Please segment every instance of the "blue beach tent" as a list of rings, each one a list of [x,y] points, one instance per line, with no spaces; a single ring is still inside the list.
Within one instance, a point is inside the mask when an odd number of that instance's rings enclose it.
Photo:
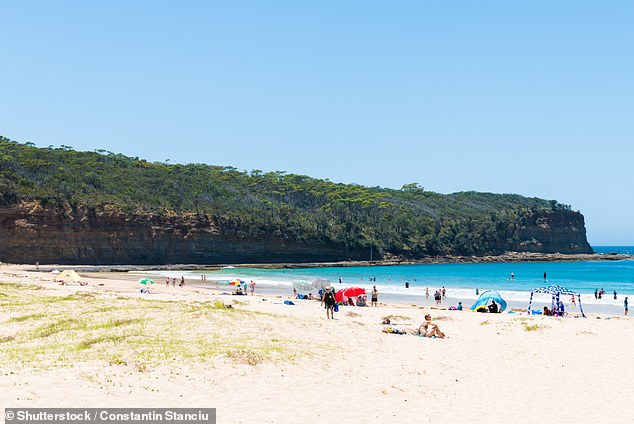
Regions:
[[[554,309],[556,304],[559,300],[560,295],[562,294],[566,295],[577,296],[579,304],[580,312],[585,319],[585,315],[582,308],[580,294],[575,293],[574,291],[570,290],[558,285],[550,285],[534,289],[531,293],[529,304],[527,309],[529,314],[531,313],[531,307],[534,293],[546,293],[552,295],[552,303],[551,308]]]
[[[507,305],[506,301],[502,298],[498,292],[494,291],[484,291],[480,296],[475,303],[471,306],[470,310],[475,311],[479,308],[486,307],[488,302],[492,300],[500,305],[499,311],[502,312],[506,309]]]

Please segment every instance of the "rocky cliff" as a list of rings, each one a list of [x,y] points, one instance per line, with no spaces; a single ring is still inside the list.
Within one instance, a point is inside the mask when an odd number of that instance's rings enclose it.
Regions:
[[[125,213],[109,208],[44,206],[36,201],[0,207],[0,261],[16,263],[103,264],[154,264],[187,263],[210,264],[229,263],[320,262],[370,259],[366,249],[348,250],[343,245],[315,242],[302,242],[269,236],[256,239],[244,239],[234,236],[206,217],[195,214],[143,214]],[[502,235],[489,242],[492,246],[492,253],[502,253],[507,251],[551,253],[592,253],[586,238],[584,220],[580,213],[569,211],[547,211],[524,216],[517,223],[510,223]],[[399,252],[391,252],[391,257],[398,257]]]
[[[502,253],[506,251],[521,252],[550,253],[579,254],[585,254],[593,252],[587,240],[584,218],[582,214],[578,212],[561,210],[563,211],[543,211],[525,214],[511,227],[511,231],[507,232],[506,236],[495,240],[495,251]]]

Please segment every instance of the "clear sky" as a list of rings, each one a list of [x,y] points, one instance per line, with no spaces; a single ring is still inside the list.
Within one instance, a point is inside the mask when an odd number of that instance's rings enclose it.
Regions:
[[[0,135],[43,147],[69,145],[78,150],[104,149],[150,160],[235,166],[239,169],[282,170],[340,182],[396,188],[413,181],[440,193],[470,190],[520,194],[558,200],[584,213],[590,244],[634,244],[634,164],[634,1],[368,1],[268,1],[0,1]]]

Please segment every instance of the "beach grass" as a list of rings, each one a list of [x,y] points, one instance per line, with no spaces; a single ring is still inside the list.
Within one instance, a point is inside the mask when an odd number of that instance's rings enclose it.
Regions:
[[[175,300],[160,300],[121,296],[113,297],[106,294],[79,292],[61,296],[52,294],[29,285],[0,283],[0,303],[4,316],[0,324],[0,361],[6,367],[27,367],[33,369],[46,369],[71,366],[94,361],[100,361],[112,366],[127,366],[138,372],[145,372],[154,364],[167,361],[194,360],[198,362],[224,357],[236,363],[254,365],[269,361],[291,361],[310,352],[314,355],[320,349],[300,339],[290,339],[281,332],[253,318],[266,314],[277,320],[290,320],[286,317],[245,310],[238,307],[227,308],[223,302],[214,299],[208,302]]]

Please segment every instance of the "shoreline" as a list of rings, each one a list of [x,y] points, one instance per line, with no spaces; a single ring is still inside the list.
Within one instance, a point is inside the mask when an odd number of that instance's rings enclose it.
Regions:
[[[414,260],[349,261],[331,262],[240,263],[208,264],[141,264],[137,265],[125,264],[93,265],[61,264],[40,264],[39,270],[32,264],[16,264],[0,262],[0,265],[34,266],[30,271],[43,272],[49,272],[56,268],[73,269],[79,272],[118,272],[159,270],[164,271],[175,270],[192,271],[196,270],[207,271],[219,270],[227,267],[244,268],[283,269],[312,268],[340,267],[377,266],[389,266],[427,264],[475,264],[482,263],[559,262],[608,261],[634,260],[634,255],[597,253],[587,254],[534,253],[524,252],[508,252],[501,255],[473,256],[437,256]]]

